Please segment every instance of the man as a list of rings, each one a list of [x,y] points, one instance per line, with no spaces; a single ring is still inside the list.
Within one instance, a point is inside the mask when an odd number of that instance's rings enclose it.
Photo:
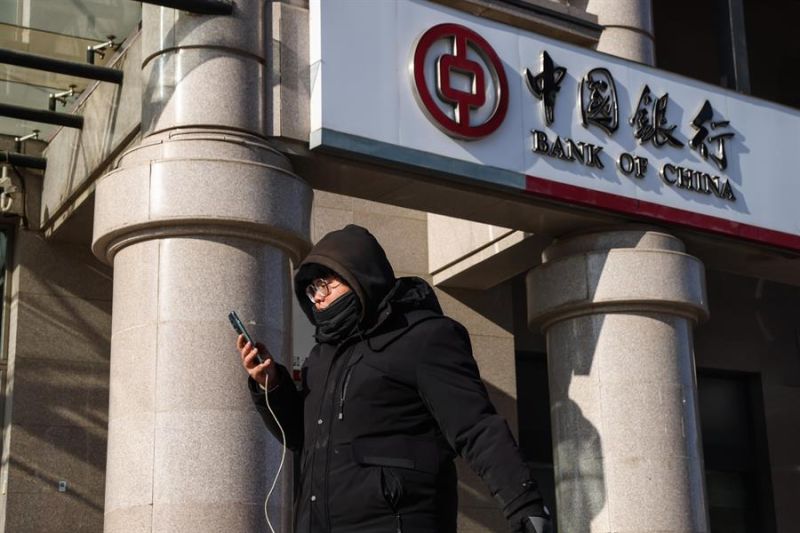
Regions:
[[[297,492],[295,532],[300,533],[456,533],[457,481],[453,458],[458,453],[481,476],[501,506],[514,532],[550,532],[548,513],[506,423],[492,407],[473,356],[465,327],[443,315],[432,288],[420,278],[396,278],[382,247],[366,229],[353,224],[323,237],[300,265],[295,275],[295,292],[305,313],[316,327],[316,343],[302,369],[302,388],[298,392],[287,369],[274,361],[261,343],[253,347],[240,336],[237,343],[255,404],[269,430],[280,439],[280,432],[265,405],[265,389],[291,450],[301,452],[300,488]],[[260,351],[265,362],[258,364],[256,356]]]

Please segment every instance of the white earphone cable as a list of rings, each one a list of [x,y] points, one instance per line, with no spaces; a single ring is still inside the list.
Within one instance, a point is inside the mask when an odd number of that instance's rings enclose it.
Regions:
[[[286,438],[284,430],[270,405],[268,396],[269,384],[268,374],[265,378],[265,402],[269,412],[275,421],[281,434],[282,444],[281,459],[276,473],[271,486],[264,503],[264,511],[267,524],[271,533],[276,533],[270,521],[268,509],[268,504],[271,497],[276,486],[284,464],[286,452]]]

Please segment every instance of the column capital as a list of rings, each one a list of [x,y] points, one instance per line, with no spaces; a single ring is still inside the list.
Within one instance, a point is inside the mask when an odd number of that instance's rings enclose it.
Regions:
[[[640,227],[627,227],[573,235],[556,241],[543,252],[543,263],[529,272],[526,278],[529,325],[548,329],[553,323],[578,316],[602,313],[663,313],[685,317],[697,322],[708,318],[708,306],[705,289],[704,266],[698,259],[685,253],[683,243],[673,236],[658,230]]]
[[[102,177],[96,184],[93,253],[102,260],[112,264],[114,255],[125,246],[146,240],[181,236],[238,237],[264,242],[283,250],[297,263],[310,249],[308,214],[311,208],[312,190],[306,182],[292,172],[289,160],[259,137],[227,131],[185,129],[151,136],[121,156],[119,166]]]

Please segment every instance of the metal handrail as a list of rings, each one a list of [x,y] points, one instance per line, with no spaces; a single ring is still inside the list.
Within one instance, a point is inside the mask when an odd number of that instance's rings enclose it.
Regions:
[[[42,157],[34,156],[3,150],[0,153],[0,164],[7,163],[18,167],[38,169],[44,170],[46,167],[46,159]]]
[[[119,84],[123,82],[123,72],[116,69],[68,61],[60,60],[10,49],[0,48],[0,63],[7,64],[84,78]]]
[[[0,103],[0,116],[42,123],[52,124],[79,129],[82,129],[84,120],[83,116],[65,113],[35,109],[3,103]]]
[[[198,14],[213,15],[230,15],[233,11],[233,3],[226,0],[135,0],[145,3],[173,8]]]

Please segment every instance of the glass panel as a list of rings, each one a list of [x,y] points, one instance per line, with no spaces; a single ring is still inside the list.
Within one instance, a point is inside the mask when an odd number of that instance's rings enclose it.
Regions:
[[[0,47],[12,49],[64,60],[77,61],[85,61],[85,51],[88,45],[95,45],[102,41],[71,36],[18,26],[0,22]]]
[[[37,109],[48,109],[48,94],[68,90],[70,85],[75,85],[76,96],[93,81],[84,79],[6,64],[0,64],[0,93],[2,102]],[[87,46],[97,44],[97,41],[83,39],[4,24],[0,24],[0,47],[71,61],[85,61],[85,51]],[[16,136],[28,135],[34,129],[40,129],[40,138],[47,139],[59,126],[30,122],[0,116],[0,133]],[[59,104],[57,111],[63,111],[64,107]]]
[[[18,0],[0,0],[0,48],[11,49],[68,61],[85,62],[87,47],[106,41],[108,35],[116,35],[116,42],[120,42],[135,30],[141,17],[141,4],[128,0],[74,0],[70,1]],[[0,99],[5,103],[43,110],[48,109],[48,94],[66,91],[74,84],[76,93],[67,103],[73,102],[93,81],[16,66],[1,64],[0,69]],[[34,129],[40,130],[40,138],[46,140],[60,127],[0,117],[0,134],[15,136],[27,135]],[[102,65],[113,56],[114,52],[96,56],[96,64]],[[69,111],[69,106],[58,104],[57,111]]]
[[[2,101],[31,108],[46,109],[48,105],[48,95],[59,90],[48,87],[0,81],[0,94],[2,94]],[[39,139],[48,139],[60,126],[26,121],[14,118],[0,117],[0,132],[11,135],[20,136],[27,135],[35,129],[40,130]],[[64,110],[59,103],[59,111]]]
[[[2,0],[4,6],[0,13],[0,22],[98,41],[105,41],[107,36],[112,34],[122,38],[128,35],[138,23],[141,17],[141,4],[130,0],[74,0],[70,1],[58,0]]]

